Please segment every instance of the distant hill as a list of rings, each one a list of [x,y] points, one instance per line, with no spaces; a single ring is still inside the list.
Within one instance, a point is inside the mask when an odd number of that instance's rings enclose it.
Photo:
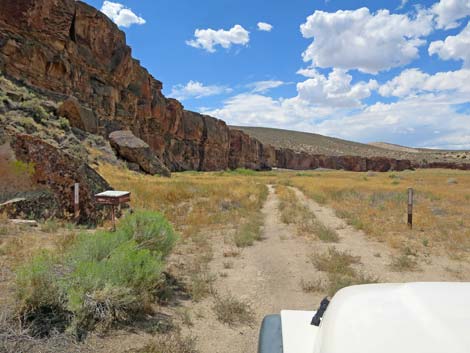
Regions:
[[[424,152],[422,151],[424,150],[415,148],[403,146],[400,145],[383,142],[373,142],[368,144],[368,145],[381,148],[383,149],[387,149],[392,151],[401,152],[413,153],[417,153]]]
[[[263,143],[283,148],[290,148],[297,151],[302,151],[316,154],[337,155],[356,155],[368,157],[380,156],[401,159],[436,161],[470,161],[470,151],[450,151],[414,148],[382,142],[378,142],[367,144],[359,143],[326,136],[318,134],[279,129],[258,127],[250,127],[232,126],[232,128],[240,129],[251,136],[257,138]]]

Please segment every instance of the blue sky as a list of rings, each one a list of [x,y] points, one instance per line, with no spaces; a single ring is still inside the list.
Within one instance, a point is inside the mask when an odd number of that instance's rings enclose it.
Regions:
[[[470,0],[409,1],[271,0],[215,0],[194,2],[189,0],[87,0],[90,4],[102,10],[125,31],[134,56],[158,79],[163,82],[165,96],[178,98],[186,108],[215,116],[235,125],[264,126],[314,132],[362,142],[383,141],[413,146],[461,149],[470,147]]]

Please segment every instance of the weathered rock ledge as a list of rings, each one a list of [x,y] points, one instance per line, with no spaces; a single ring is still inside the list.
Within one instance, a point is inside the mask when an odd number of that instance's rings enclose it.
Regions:
[[[241,131],[229,129],[225,122],[212,117],[185,110],[179,101],[162,96],[162,82],[155,79],[132,57],[130,47],[126,45],[125,35],[115,24],[99,11],[83,2],[72,0],[2,0],[0,4],[0,72],[65,101],[58,112],[68,118],[72,126],[107,137],[115,131],[126,130],[142,140],[148,145],[152,153],[144,152],[162,163],[171,171],[195,170],[208,171],[240,167],[261,170],[276,167],[294,169],[310,169],[320,167],[358,171],[374,170],[378,171],[401,170],[412,167],[410,162],[383,158],[374,158],[310,155],[264,145]],[[139,160],[138,165],[144,170],[146,163]],[[137,160],[136,156],[124,158]]]

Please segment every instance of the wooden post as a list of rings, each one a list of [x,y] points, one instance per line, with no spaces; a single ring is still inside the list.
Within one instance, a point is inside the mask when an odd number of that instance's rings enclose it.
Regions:
[[[78,221],[80,213],[79,200],[79,183],[75,183],[74,186],[74,217],[75,221]]]
[[[112,230],[113,232],[116,231],[116,217],[115,210],[115,206],[113,203],[112,208],[112,220],[113,226]]]
[[[410,229],[412,229],[413,223],[413,196],[414,192],[413,188],[408,188],[408,225]]]

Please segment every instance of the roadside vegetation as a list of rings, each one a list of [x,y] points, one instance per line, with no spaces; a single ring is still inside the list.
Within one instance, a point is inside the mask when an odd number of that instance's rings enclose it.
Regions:
[[[281,213],[281,220],[286,224],[293,224],[296,226],[298,234],[312,236],[321,241],[327,243],[335,243],[339,241],[339,236],[335,230],[323,224],[317,219],[315,215],[308,207],[301,203],[295,194],[294,190],[284,182],[284,184],[278,184],[276,187],[276,193],[280,200],[279,209]]]
[[[150,305],[154,301],[158,287],[164,284],[161,276],[165,263],[165,259],[171,251],[177,238],[173,229],[162,215],[149,211],[139,211],[124,218],[115,232],[98,231],[93,234],[81,233],[65,253],[44,250],[18,269],[16,287],[17,315],[23,327],[28,327],[33,337],[47,337],[53,332],[69,332],[80,340],[87,332],[99,328],[105,330],[118,323],[125,323],[151,310]]]
[[[378,278],[369,275],[358,269],[354,266],[362,263],[359,257],[353,255],[348,252],[338,250],[331,246],[327,251],[323,253],[313,254],[310,259],[315,268],[319,271],[326,273],[328,281],[323,288],[321,282],[311,282],[313,283],[300,282],[304,291],[326,291],[331,298],[337,291],[345,287],[353,285],[374,283],[378,283]]]
[[[427,254],[431,252],[447,254],[451,258],[467,259],[470,252],[470,225],[466,216],[470,211],[470,194],[468,190],[470,183],[470,173],[461,171],[439,170],[418,170],[413,171],[382,173],[360,173],[332,171],[321,173],[310,172],[294,178],[290,178],[290,183],[304,192],[308,197],[321,204],[326,204],[336,210],[338,216],[345,219],[347,223],[376,239],[385,242],[400,253],[411,247],[420,255]],[[407,187],[413,187],[415,192],[413,230],[409,229],[406,223],[407,201]]]
[[[170,179],[136,173],[117,165],[99,165],[99,171],[115,188],[132,192],[132,213],[121,219],[116,233],[107,233],[108,223],[98,230],[85,229],[54,219],[40,220],[37,227],[12,224],[0,216],[0,351],[43,351],[26,348],[33,343],[55,346],[44,352],[74,351],[77,341],[98,334],[106,338],[105,333],[116,328],[134,330],[139,341],[141,332],[149,333],[136,352],[196,353],[198,344],[192,334],[204,320],[241,332],[255,326],[259,314],[253,301],[223,284],[234,278],[253,248],[263,246],[263,207],[268,195],[268,185],[275,185],[280,221],[291,226],[285,228],[302,237],[298,244],[312,244],[311,269],[299,278],[299,289],[311,296],[332,295],[343,287],[388,279],[373,277],[374,269],[351,252],[339,250],[343,232],[322,224],[294,188],[298,188],[310,199],[330,207],[352,227],[362,230],[370,237],[386,244],[392,249],[392,256],[382,249],[376,256],[392,275],[418,276],[435,254],[449,256],[449,262],[443,264],[450,278],[466,276],[461,265],[470,252],[470,233],[466,215],[470,212],[470,176],[460,171],[423,170],[394,173],[354,173],[335,171],[317,171],[297,172],[277,171],[260,173],[242,169],[224,172],[201,173],[193,172],[175,173]],[[415,187],[414,229],[406,227],[406,188]],[[87,352],[84,344],[75,350]]]

